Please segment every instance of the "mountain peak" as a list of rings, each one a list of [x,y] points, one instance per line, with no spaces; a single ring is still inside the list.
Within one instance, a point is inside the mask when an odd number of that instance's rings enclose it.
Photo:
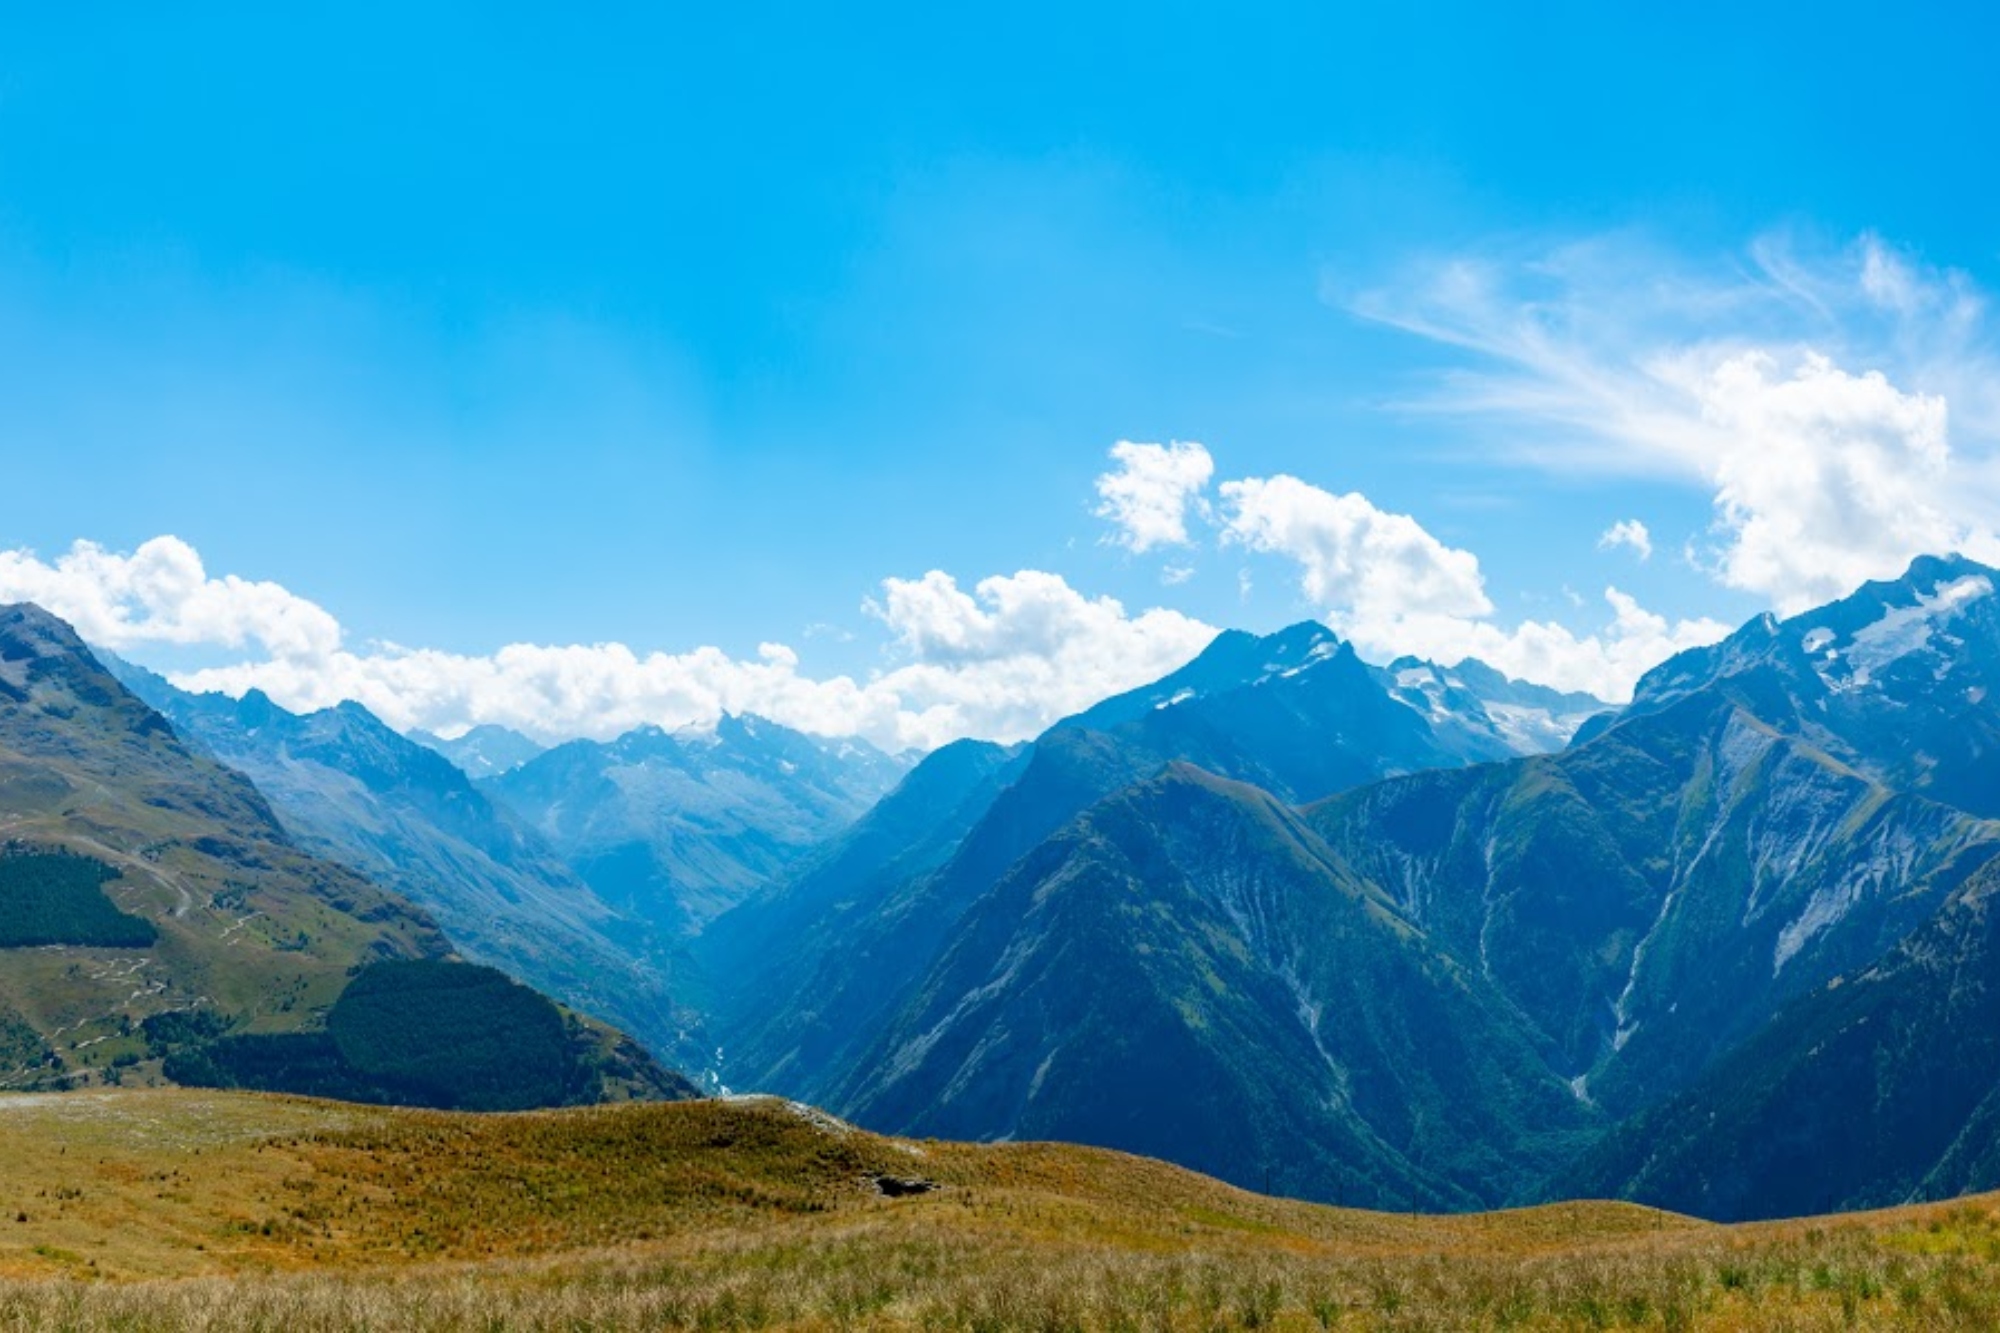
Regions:
[[[86,645],[67,622],[32,601],[0,605],[0,637],[10,646],[16,644],[33,648],[42,655],[83,650]]]
[[[1223,630],[1190,662],[1159,680],[1105,700],[1056,724],[1054,729],[1083,728],[1102,731],[1141,718],[1158,709],[1203,696],[1210,696],[1253,684],[1268,676],[1292,672],[1319,658],[1352,657],[1352,649],[1325,626],[1308,619],[1263,637],[1243,630]]]
[[[1999,572],[1956,551],[1940,554],[1925,554],[1914,557],[1899,582],[1915,586],[1928,586],[1951,581],[1970,575],[1985,575],[1991,577],[2000,577]]]
[[[68,623],[34,603],[24,602],[0,607],[0,698],[19,703],[38,700],[43,711],[66,717],[79,707],[96,711],[101,721],[140,734],[171,730],[166,722],[127,691]]]
[[[421,730],[409,733],[409,739],[442,755],[475,779],[492,777],[511,770],[546,752],[546,747],[526,735],[499,724],[481,723],[449,740]]]
[[[31,601],[0,606],[0,679],[19,689],[25,689],[30,676],[44,674],[41,664],[64,660],[89,661],[96,665],[87,646],[68,623]]]

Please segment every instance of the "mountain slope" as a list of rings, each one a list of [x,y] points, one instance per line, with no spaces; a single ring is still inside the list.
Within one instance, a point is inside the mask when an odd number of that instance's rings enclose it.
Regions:
[[[834,1103],[860,1120],[937,1136],[1059,1138],[1157,1155],[1242,1183],[1359,1206],[1463,1208],[1524,1193],[1594,1119],[1546,1069],[1476,978],[1432,948],[1383,898],[1351,875],[1292,813],[1263,792],[1181,765],[1105,800],[1021,860],[960,919],[938,964],[843,1084]]]
[[[611,742],[572,741],[479,785],[483,791],[511,810],[546,841],[607,904],[670,935],[688,934],[784,871],[862,814],[902,776],[906,765],[860,740],[827,742],[757,718],[725,716],[711,734],[675,734],[644,726]]]
[[[858,1015],[814,984],[831,943],[856,940],[882,906],[882,893],[924,878],[942,865],[1020,769],[1023,749],[969,740],[948,744],[924,758],[887,797],[789,876],[714,920],[695,943],[703,1005],[717,1033],[730,1034],[731,1049],[718,1058],[719,1065],[760,1069],[759,1082],[781,1086],[805,1070],[825,1070],[858,1028]],[[773,996],[819,997],[810,1008],[773,1005]]]
[[[36,872],[42,855],[67,851],[104,868],[103,894],[124,914],[141,918],[158,933],[149,947],[0,947],[0,1026],[13,1033],[14,1064],[0,1070],[0,1086],[68,1085],[104,1079],[148,1052],[135,1026],[154,1014],[205,1008],[253,1031],[290,1031],[330,1007],[355,968],[377,959],[441,957],[450,946],[427,916],[352,871],[301,852],[248,779],[185,747],[166,720],[122,688],[64,623],[29,604],[0,608],[0,833],[14,853],[0,860],[10,880]]]
[[[1947,1197],[2000,1182],[2000,865],[1988,865],[1945,909],[1878,963],[1804,995],[1685,1094],[1623,1127],[1555,1187],[1664,1202],[1678,1209],[1723,1219],[1798,1215],[1822,1207],[1849,1207]]]
[[[673,1049],[681,1030],[662,970],[649,960],[645,928],[618,916],[508,811],[497,807],[445,758],[392,731],[359,704],[347,703],[305,716],[291,714],[254,689],[241,699],[185,693],[149,671],[113,662],[120,679],[208,753],[250,777],[270,800],[288,832],[314,854],[339,861],[405,896],[431,914],[466,958],[491,964],[570,1005],[619,1025],[662,1053]]]
[[[326,1066],[327,1026],[344,1001],[390,976],[411,976],[445,994],[482,971],[451,959],[447,939],[422,911],[353,871],[298,847],[250,780],[182,742],[170,723],[120,684],[64,623],[31,605],[0,608],[0,929],[0,1087],[15,1089],[157,1079],[190,1059],[311,1051]],[[683,1094],[687,1089],[620,1034],[566,1015],[537,994],[512,986],[509,1003],[547,1034],[566,1100]],[[370,1049],[392,1060],[419,1057],[444,1078],[457,1074],[460,1040],[424,1048],[408,1011],[399,1011]],[[480,1075],[500,1097],[526,1071],[510,1057]],[[267,1087],[290,1088],[296,1063],[279,1060]]]
[[[1753,623],[1731,649],[1669,662],[1631,714],[1592,721],[1564,752],[1466,766],[1468,738],[1495,745],[1500,727],[1469,727],[1471,684],[1508,703],[1475,662],[1446,672],[1416,662],[1377,672],[1309,626],[1263,642],[1231,635],[1179,674],[1052,728],[934,870],[851,886],[838,932],[827,931],[768,1017],[732,1035],[731,1066],[884,1129],[983,1136],[1066,1133],[1159,1153],[1253,1182],[1272,1141],[1341,1145],[1326,1161],[1295,1147],[1302,1187],[1450,1206],[1536,1192],[1535,1170],[1559,1166],[1585,1135],[1680,1098],[1790,1006],[1911,939],[2000,854],[2000,826],[1929,797],[1950,790],[1937,763],[1898,768],[1884,715],[1832,697],[1821,668],[1742,648],[1772,636]],[[1223,778],[1268,785],[1271,817],[1298,803],[1325,873],[1384,910],[1474,997],[1428,1027],[1438,989],[1369,972],[1407,954],[1377,939],[1364,959],[1343,955],[1339,928],[1293,905],[1331,899],[1324,885],[1259,899],[1256,911],[1217,914],[1234,887],[1283,883],[1300,858],[1281,837],[1250,837],[1150,794],[1173,760],[1213,765]],[[1799,619],[1839,625],[1828,642],[1884,679],[1911,655],[1879,648],[1889,618],[1933,682],[1980,672],[1981,639],[1960,629],[1984,602],[1984,576],[1939,561],[1914,570],[1915,584]],[[1349,1121],[1303,1126],[1295,1118],[1333,1103],[1310,1083],[1297,1014],[1311,1011],[1336,1035],[1331,1064],[1343,1070],[1395,1069],[1402,1080]],[[1223,1000],[1211,1045],[1184,1011],[1205,985]],[[1449,1065],[1451,1041],[1466,1034],[1495,1061],[1474,1078]],[[1232,1137],[1168,1070],[1243,1111]],[[1511,705],[1575,720],[1589,701],[1515,697]],[[1285,921],[1286,954],[1245,943],[1268,919]],[[1445,1105],[1482,1107],[1482,1122],[1451,1131]],[[1288,1008],[1271,997],[1308,974],[1321,978]],[[1929,725],[1915,687],[1894,716]],[[1984,1161],[1976,1122],[1954,1162]],[[1428,1116],[1421,1152],[1406,1129],[1417,1110]],[[1149,917],[1136,906],[1150,893],[1171,905]],[[1121,1072],[1093,1080],[1092,1060]],[[1556,1088],[1562,1107],[1533,1102]]]
[[[2000,849],[2000,827],[1880,786],[1761,721],[1720,691],[1701,691],[1557,756],[1393,780],[1336,797],[1307,813],[1329,844],[1458,959],[1486,975],[1556,1052],[1557,1066],[1586,1095],[1619,1116],[1675,1091],[1792,997],[1889,949]]]

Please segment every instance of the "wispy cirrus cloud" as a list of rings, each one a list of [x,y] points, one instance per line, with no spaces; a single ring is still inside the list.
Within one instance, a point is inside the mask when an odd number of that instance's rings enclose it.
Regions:
[[[1830,251],[1773,233],[1738,255],[1703,265],[1622,235],[1535,252],[1454,256],[1414,266],[1387,285],[1331,296],[1359,315],[1467,354],[1416,407],[1487,422],[1509,454],[1527,466],[1668,478],[1708,490],[1715,519],[1695,558],[1717,580],[1789,612],[1843,594],[1866,579],[1895,575],[1917,553],[1957,548],[1992,559],[2000,544],[2000,350],[1984,296],[1964,274],[1932,267],[1870,235]]]

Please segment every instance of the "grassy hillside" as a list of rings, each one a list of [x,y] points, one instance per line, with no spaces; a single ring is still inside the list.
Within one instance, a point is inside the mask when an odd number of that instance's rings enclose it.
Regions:
[[[307,1026],[333,1003],[357,967],[381,959],[442,956],[450,946],[427,916],[357,874],[307,854],[289,839],[256,789],[245,778],[186,748],[168,723],[117,684],[66,626],[33,606],[0,607],[0,912],[0,1090],[69,1087],[155,1076],[158,1057],[142,1036],[146,1019],[174,1012],[208,1010],[252,1032],[284,1032]]]
[[[1360,1213],[1261,1198],[1155,1162],[1097,1150],[1038,1144],[975,1146],[879,1139],[782,1102],[648,1104],[497,1116],[387,1110],[253,1095],[151,1089],[0,1098],[0,1318],[8,1327],[567,1328],[1690,1328],[1991,1327],[2000,1317],[2000,1216],[1995,1200],[1729,1229],[1624,1205],[1584,1204],[1444,1219]],[[934,1182],[928,1193],[885,1197],[881,1177]]]

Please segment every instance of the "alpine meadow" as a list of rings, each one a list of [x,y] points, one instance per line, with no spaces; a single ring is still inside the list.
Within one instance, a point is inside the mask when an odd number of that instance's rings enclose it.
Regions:
[[[1994,19],[1973,11],[1440,5],[631,6],[566,14],[511,5],[17,13],[0,40],[0,1329],[179,1331],[806,1330],[1779,1330],[2000,1329],[2000,192],[1991,183]]]

